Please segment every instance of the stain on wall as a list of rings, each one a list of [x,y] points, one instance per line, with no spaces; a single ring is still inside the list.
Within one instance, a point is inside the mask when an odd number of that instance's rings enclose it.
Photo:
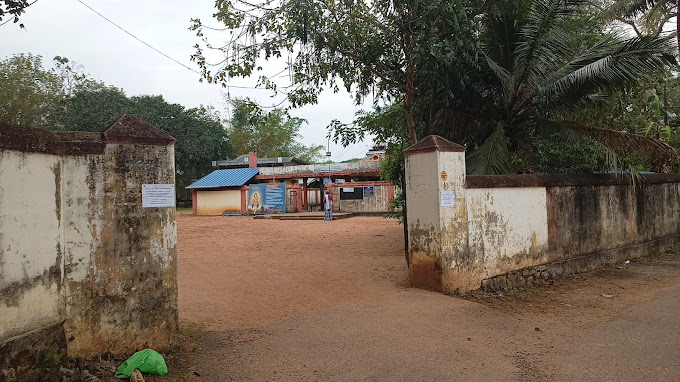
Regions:
[[[26,339],[46,327],[59,327],[68,356],[91,357],[105,353],[124,354],[146,347],[167,348],[178,330],[175,207],[142,208],[141,184],[174,184],[174,138],[131,116],[124,116],[102,133],[52,133],[34,129],[23,131],[16,127],[0,125],[0,318],[0,349],[17,349],[18,344],[32,342]],[[0,358],[13,355],[0,353]]]
[[[573,257],[586,253],[598,252],[623,246],[641,243],[669,236],[680,235],[680,194],[675,183],[649,184],[602,186],[548,187],[546,191],[549,196],[550,204],[548,210],[551,215],[552,227],[552,236],[550,242],[551,260]]]
[[[637,253],[633,248],[651,248],[680,242],[680,174],[653,174],[634,185],[626,178],[609,175],[545,175],[465,176],[465,156],[454,149],[440,137],[428,137],[405,151],[406,161],[409,254],[411,263],[409,271],[412,286],[440,290],[445,293],[462,292],[481,287],[483,280],[506,274],[499,285],[508,285],[520,279],[527,283],[553,275],[560,275],[615,261],[620,255],[633,256]],[[452,191],[456,194],[454,206],[448,205],[439,196]],[[539,269],[533,268],[551,263],[557,265]],[[448,175],[435,182],[441,171]]]
[[[59,158],[49,154],[0,151],[0,261],[0,340],[48,325],[59,322],[62,316],[63,298],[61,291],[62,269],[62,258],[60,248],[60,224],[57,193],[59,177]]]
[[[332,189],[334,201],[333,206],[334,212],[371,213],[386,213],[390,211],[389,206],[389,202],[394,195],[394,187],[386,182],[363,182],[361,183],[354,183],[336,184]],[[362,188],[366,186],[373,186],[374,191],[373,196],[367,196],[362,199],[352,200],[340,200],[340,191],[342,187],[357,187]]]

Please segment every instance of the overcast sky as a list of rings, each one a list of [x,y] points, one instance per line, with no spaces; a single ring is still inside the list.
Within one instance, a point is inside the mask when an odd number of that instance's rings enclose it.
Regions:
[[[127,95],[162,95],[167,102],[180,104],[186,107],[213,105],[226,117],[227,111],[223,98],[226,92],[219,86],[199,82],[199,75],[161,55],[114,26],[76,0],[39,0],[27,9],[20,22],[26,26],[23,30],[11,22],[0,27],[0,58],[4,59],[14,54],[27,53],[42,55],[49,66],[54,56],[63,56],[82,65],[86,73],[106,83],[123,89]],[[192,1],[158,0],[124,1],[114,0],[81,0],[134,35],[162,52],[193,69],[199,70],[189,59],[199,39],[188,29],[191,18],[199,18],[207,25],[218,25],[211,17],[215,10],[213,0],[196,0]],[[326,91],[320,97],[319,104],[292,110],[290,115],[306,119],[309,123],[301,128],[303,144],[327,144],[325,127],[334,119],[349,123],[361,107],[356,107],[348,94]],[[283,96],[271,97],[271,91],[240,89],[230,87],[230,97],[251,97],[265,107],[279,103]],[[363,156],[372,142],[368,141],[345,148],[331,144],[332,159],[338,161]],[[264,75],[273,75],[283,68],[282,63],[262,63]],[[233,79],[232,85],[255,86],[256,77],[246,79]],[[279,86],[287,85],[286,77],[279,77]]]

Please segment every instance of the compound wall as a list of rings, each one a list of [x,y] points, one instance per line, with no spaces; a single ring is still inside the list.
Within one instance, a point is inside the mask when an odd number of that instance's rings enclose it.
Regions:
[[[613,263],[680,244],[680,174],[648,174],[634,184],[629,177],[610,175],[537,175],[465,176],[465,148],[436,136],[430,136],[406,150],[409,276],[412,285],[448,293],[463,292],[481,287],[496,288],[528,284],[567,273],[573,273]]]
[[[106,353],[125,354],[147,347],[162,349],[170,344],[178,327],[176,263],[176,227],[174,206],[143,208],[142,203],[142,184],[174,185],[174,138],[126,114],[102,133],[53,133],[42,130],[0,125],[0,376],[22,380],[21,370],[32,370],[21,365],[32,361],[26,353],[36,353],[41,346],[53,348],[70,356],[90,357]],[[40,344],[44,339],[53,342]]]

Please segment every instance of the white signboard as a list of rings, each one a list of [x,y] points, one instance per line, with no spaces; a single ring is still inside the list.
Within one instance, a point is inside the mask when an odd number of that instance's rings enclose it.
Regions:
[[[343,186],[342,191],[348,193],[352,193],[354,192],[354,188],[352,187],[344,187]]]
[[[441,191],[440,198],[440,203],[441,207],[453,207],[455,204],[455,192],[453,191]]]
[[[164,207],[175,207],[175,184],[142,184],[142,204],[143,208]]]

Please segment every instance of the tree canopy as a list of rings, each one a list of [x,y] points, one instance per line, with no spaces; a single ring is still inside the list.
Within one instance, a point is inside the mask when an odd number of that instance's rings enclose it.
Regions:
[[[409,139],[416,142],[415,123],[410,112],[420,96],[429,95],[431,91],[418,84],[427,70],[416,69],[416,63],[424,64],[424,68],[453,69],[459,63],[471,59],[467,54],[469,48],[461,49],[467,44],[473,42],[473,23],[468,16],[465,5],[459,1],[439,0],[414,0],[402,1],[380,0],[368,2],[360,0],[346,1],[328,0],[324,1],[288,0],[278,2],[218,1],[215,18],[224,24],[229,33],[227,45],[215,46],[205,39],[205,48],[196,44],[196,52],[192,57],[202,69],[204,77],[210,82],[227,83],[230,77],[252,75],[262,68],[258,64],[258,59],[288,58],[292,82],[285,90],[292,107],[316,103],[319,92],[328,88],[336,90],[343,86],[354,95],[357,103],[369,95],[390,100],[403,98]],[[222,51],[226,57],[218,65],[210,65],[204,55],[204,49]],[[204,37],[202,20],[194,19],[192,27],[200,37]],[[462,80],[460,76],[439,79],[454,87]],[[261,76],[260,80],[267,87],[278,89],[271,79]]]
[[[43,126],[53,123],[61,101],[72,94],[76,90],[92,90],[102,88],[103,84],[89,78],[78,65],[73,63],[62,57],[55,57],[55,67],[50,70],[44,69],[42,56],[29,54],[19,54],[0,61],[0,120],[16,125]]]
[[[245,154],[251,151],[255,151],[261,156],[268,157],[291,156],[307,162],[314,162],[319,160],[323,146],[319,145],[306,146],[299,142],[299,130],[302,124],[307,122],[303,119],[289,117],[284,110],[275,108],[270,111],[266,111],[249,99],[235,99],[231,101],[233,111],[228,130],[229,138],[235,155]]]
[[[175,150],[176,179],[178,200],[189,200],[191,195],[183,188],[212,170],[211,162],[231,155],[227,132],[218,113],[210,107],[186,108],[180,105],[167,103],[162,96],[142,96],[128,97],[121,89],[107,86],[85,74],[80,66],[64,57],[55,56],[53,69],[44,69],[42,56],[27,54],[19,54],[0,61],[0,120],[12,125],[38,127],[54,130],[89,131],[101,131],[124,114],[134,114],[148,123],[168,133],[177,139]]]
[[[598,7],[606,16],[611,18],[631,27],[632,30],[639,36],[647,35],[658,36],[662,35],[666,29],[670,29],[680,47],[680,36],[678,32],[680,24],[680,18],[678,18],[678,0],[605,0],[603,1],[597,1]],[[675,17],[675,25],[671,28],[669,28],[669,22]]]
[[[216,1],[217,17],[231,34],[226,45],[213,47],[207,40],[205,47],[225,52],[225,60],[214,67],[208,64],[199,45],[194,56],[208,81],[225,83],[233,76],[250,76],[260,68],[259,60],[288,56],[292,82],[287,94],[292,106],[315,102],[318,92],[328,87],[337,89],[339,81],[359,100],[372,93],[404,111],[405,125],[391,126],[391,136],[410,143],[427,134],[438,134],[464,145],[468,148],[468,172],[475,174],[511,173],[520,170],[513,162],[516,154],[540,140],[572,141],[582,138],[569,138],[577,133],[599,143],[583,143],[583,148],[610,159],[645,151],[656,158],[655,170],[667,170],[669,161],[680,156],[676,150],[652,138],[589,126],[569,118],[575,110],[598,102],[611,93],[632,87],[676,66],[674,40],[648,35],[630,37],[610,26],[606,17],[589,2],[578,0],[523,0],[508,2],[461,0],[451,1],[429,0],[323,1],[291,0],[255,2],[237,1]],[[366,131],[361,115],[352,127],[334,122],[332,136],[344,143],[354,141]],[[204,25],[200,20],[194,20],[193,28],[202,37]],[[275,87],[268,78],[260,78],[266,86]]]
[[[187,108],[178,104],[171,104],[165,101],[162,96],[139,96],[127,97],[123,91],[114,87],[108,87],[95,91],[76,91],[71,97],[64,99],[61,103],[54,128],[61,130],[88,131],[100,131],[124,114],[133,114],[153,126],[168,133],[177,139],[175,149],[176,185],[178,200],[190,200],[190,193],[184,188],[212,170],[211,162],[229,156],[231,152],[227,132],[218,113],[210,107]]]

